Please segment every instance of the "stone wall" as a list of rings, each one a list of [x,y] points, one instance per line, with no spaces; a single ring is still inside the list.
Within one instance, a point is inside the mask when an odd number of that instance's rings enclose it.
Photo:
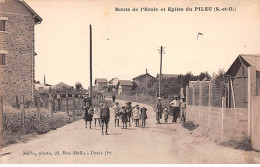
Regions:
[[[217,107],[199,106],[195,106],[187,105],[186,113],[187,119],[187,121],[192,121],[197,124],[208,127],[210,129],[209,133],[209,137],[214,141],[228,141],[233,139],[235,140],[239,140],[243,139],[244,136],[247,135],[248,125],[248,113],[247,108],[222,108],[224,109]]]
[[[0,13],[0,17],[7,17],[8,19],[6,22],[6,32],[0,32],[0,50],[7,52],[6,57],[6,66],[0,66],[1,78],[1,88],[5,101],[10,102],[8,103],[13,103],[15,99],[15,96],[25,96],[25,99],[29,101],[33,101],[33,87],[34,89],[33,81],[34,61],[33,63],[34,49],[34,20],[32,16],[25,15],[21,15],[9,14]]]

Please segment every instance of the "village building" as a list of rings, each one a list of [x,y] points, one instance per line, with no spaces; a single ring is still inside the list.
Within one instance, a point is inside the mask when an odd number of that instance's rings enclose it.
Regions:
[[[116,76],[115,78],[113,78],[109,81],[109,85],[116,86],[118,85],[119,80]]]
[[[115,78],[113,78],[109,81],[107,86],[105,86],[106,91],[109,92],[114,92],[115,93],[116,92],[118,88],[118,84],[119,80],[116,76]]]
[[[205,81],[199,81],[193,82],[186,88],[187,106],[186,113],[188,121],[192,121],[197,124],[204,125],[209,128],[209,137],[213,140],[217,141],[242,140],[244,139],[245,135],[251,138],[253,149],[260,150],[260,93],[259,89],[260,85],[260,55],[239,55],[230,67],[221,80],[222,84],[217,82],[218,77],[213,77],[209,82]]]
[[[95,85],[95,91],[99,92],[103,90],[108,84],[108,82],[106,78],[96,78],[94,83]]]
[[[137,84],[138,87],[147,87],[151,86],[151,82],[157,81],[156,80],[156,78],[151,75],[147,72],[147,71],[146,69],[146,73],[138,76],[134,78],[133,77],[133,81]]]
[[[119,94],[123,94],[132,95],[132,89],[133,85],[131,80],[119,80],[118,93]]]
[[[33,101],[34,95],[35,66],[35,58],[36,54],[34,44],[35,46],[34,26],[41,23],[42,19],[27,3],[22,0],[1,0],[0,3],[0,74],[0,87],[1,93],[5,101],[9,103],[13,103],[16,97],[24,96],[27,101]]]

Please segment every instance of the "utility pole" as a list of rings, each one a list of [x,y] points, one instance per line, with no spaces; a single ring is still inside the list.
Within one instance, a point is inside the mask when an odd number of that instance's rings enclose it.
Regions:
[[[148,77],[147,79],[148,72],[146,67],[146,75],[145,73],[146,77],[146,95],[148,95]]]
[[[162,54],[165,54],[163,46],[161,46],[159,51],[160,55],[160,69],[159,82],[159,97],[161,97],[161,81],[162,67]]]
[[[92,96],[93,98],[92,91],[92,28],[90,23],[90,93],[89,91],[91,100],[92,102]]]

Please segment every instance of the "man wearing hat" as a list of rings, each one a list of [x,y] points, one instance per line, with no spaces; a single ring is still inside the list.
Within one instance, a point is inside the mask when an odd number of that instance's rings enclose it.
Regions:
[[[156,107],[157,105],[156,116],[157,124],[160,124],[160,120],[162,117],[163,107],[162,109],[161,97],[158,97],[157,103]]]
[[[173,118],[172,123],[174,122],[177,123],[177,119],[179,114],[179,108],[180,104],[178,100],[177,101],[178,97],[176,94],[174,97],[174,100],[170,102],[170,106],[173,114]]]

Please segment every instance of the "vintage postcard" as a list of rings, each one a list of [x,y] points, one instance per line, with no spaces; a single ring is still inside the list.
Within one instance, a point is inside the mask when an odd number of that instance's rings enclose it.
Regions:
[[[254,0],[103,0],[99,1],[91,0],[0,0],[0,164],[7,164],[260,164],[260,25],[260,0]]]

